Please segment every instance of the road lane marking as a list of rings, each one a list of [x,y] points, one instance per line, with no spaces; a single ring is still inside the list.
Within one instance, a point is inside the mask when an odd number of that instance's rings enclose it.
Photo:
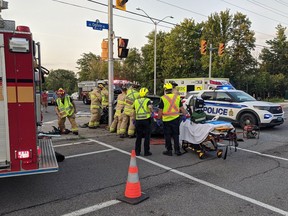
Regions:
[[[281,160],[288,161],[288,159],[286,158],[284,158],[280,157],[267,154],[263,154],[263,153],[247,149],[244,149],[237,147],[237,151],[238,149],[244,151],[246,151],[247,152],[256,154],[262,156],[272,158]]]
[[[196,182],[222,192],[238,198],[243,200],[254,204],[267,209],[274,212],[284,215],[288,216],[288,212],[278,208],[262,202],[246,196],[240,194],[226,189],[208,182],[197,178],[185,173],[172,168],[142,157],[137,157],[137,158],[164,169],[189,179]],[[125,154],[130,155],[131,153],[102,142],[92,139],[90,139],[90,140],[108,148],[119,151],[120,152]]]
[[[107,149],[105,150],[97,151],[85,153],[75,155],[65,156],[65,160],[66,159],[72,158],[85,156],[95,154],[101,153],[105,152],[114,151],[114,149]]]
[[[81,209],[67,214],[61,215],[64,216],[79,216],[93,212],[110,206],[120,203],[122,201],[115,200],[111,200],[109,201],[97,204],[96,205]]]
[[[54,148],[67,146],[76,145],[77,145],[85,143],[91,143],[91,141],[80,141],[82,142],[69,143],[57,145],[53,145]]]

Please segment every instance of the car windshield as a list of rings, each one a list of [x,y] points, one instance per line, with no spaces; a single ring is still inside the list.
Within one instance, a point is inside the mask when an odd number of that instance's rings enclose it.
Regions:
[[[50,97],[53,97],[54,93],[48,93],[49,98]]]
[[[250,95],[244,92],[240,91],[233,91],[228,93],[238,102],[254,101],[256,101],[256,99]]]
[[[190,91],[189,93],[188,91],[185,97],[187,100],[191,95],[196,96],[200,93],[195,91]]]

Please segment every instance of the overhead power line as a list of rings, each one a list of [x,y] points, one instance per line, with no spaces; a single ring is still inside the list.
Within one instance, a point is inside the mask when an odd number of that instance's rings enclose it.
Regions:
[[[183,10],[196,14],[207,18],[209,16],[193,11],[186,8],[180,7],[180,6],[165,2],[165,1],[160,0],[156,0],[156,1],[169,5],[179,9]]]
[[[260,7],[268,10],[274,13],[284,17],[288,18],[288,16],[284,15],[285,13],[277,9],[275,9],[262,3],[260,3],[254,0],[247,0],[247,1]]]
[[[284,23],[282,24],[288,25],[288,24],[283,22],[279,20],[274,19],[263,15],[247,9],[231,3],[224,0],[220,0],[228,4],[241,9],[257,15],[265,18],[271,20],[275,21],[279,23]]]
[[[285,2],[281,0],[274,0],[280,4],[285,6],[288,7],[288,3]]]
[[[64,1],[58,0],[51,0],[62,4],[63,4],[71,6],[80,8],[88,10],[94,11],[105,14],[108,14],[108,12],[103,11],[87,7],[75,4],[69,3]],[[138,19],[133,18],[120,15],[115,14],[112,16],[120,17],[122,18],[136,21],[149,24],[153,24],[150,22]],[[160,25],[160,24],[158,26],[164,27],[166,28],[170,28],[170,29],[173,27],[164,26],[166,25]],[[177,24],[166,22],[164,23],[175,25]],[[141,14],[139,14],[139,16],[144,16]],[[108,5],[103,5],[106,6]]]

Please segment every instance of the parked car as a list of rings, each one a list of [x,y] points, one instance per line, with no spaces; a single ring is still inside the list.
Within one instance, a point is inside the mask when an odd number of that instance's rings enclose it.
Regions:
[[[153,109],[154,117],[152,120],[151,127],[151,134],[154,135],[160,135],[164,134],[163,129],[163,125],[162,120],[160,125],[157,124],[157,122],[158,115],[160,100],[160,96],[154,95],[148,95],[147,98],[148,98],[152,101],[153,105]]]
[[[54,105],[55,103],[54,92],[52,91],[48,91],[48,105]]]
[[[281,105],[274,103],[262,101],[258,101],[253,97],[243,91],[239,90],[204,90],[200,91],[197,91],[196,94],[191,93],[191,95],[187,98],[185,102],[185,106],[191,106],[190,99],[195,96],[203,99],[205,103],[203,109],[206,114],[208,119],[212,119],[213,117],[218,116],[220,120],[225,120],[234,123],[239,124],[243,129],[246,124],[248,119],[251,125],[256,125],[260,127],[272,127],[283,124],[284,120],[284,112]]]

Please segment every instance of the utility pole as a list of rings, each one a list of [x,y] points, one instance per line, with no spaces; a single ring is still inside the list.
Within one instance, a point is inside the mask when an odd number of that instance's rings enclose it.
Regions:
[[[114,38],[113,23],[113,0],[108,0],[108,23],[109,27],[108,32],[108,73],[108,78],[109,86],[108,84],[109,90],[109,118],[108,125],[112,125],[111,124],[113,120],[113,111],[114,91],[113,86],[114,74],[114,70],[113,51],[113,42]]]

